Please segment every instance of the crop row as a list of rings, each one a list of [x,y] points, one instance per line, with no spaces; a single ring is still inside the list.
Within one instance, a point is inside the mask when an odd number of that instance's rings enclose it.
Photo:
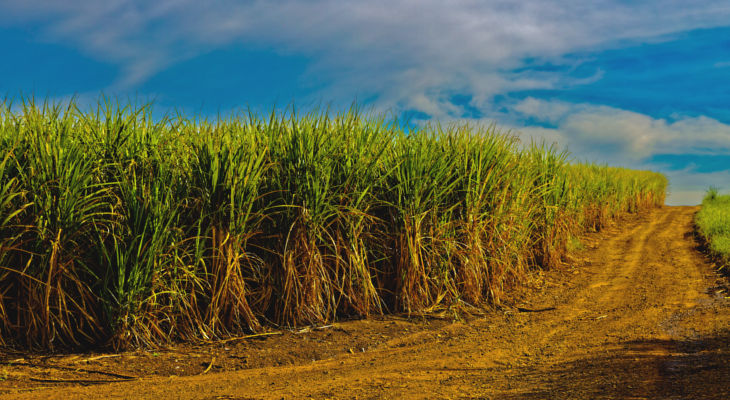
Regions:
[[[596,230],[617,215],[663,204],[667,180],[661,174],[567,161],[567,155],[546,145],[521,143],[516,136],[493,127],[435,125],[407,131],[397,121],[352,110],[337,114],[322,112],[261,115],[239,114],[209,120],[176,115],[154,119],[150,107],[124,107],[104,101],[89,111],[80,111],[74,103],[40,104],[27,101],[0,108],[0,342],[37,348],[52,348],[110,344],[116,347],[153,346],[172,340],[216,339],[272,327],[322,323],[336,318],[393,312],[421,312],[443,307],[480,307],[498,304],[504,293],[522,281],[532,269],[558,265],[570,240],[585,230]]]
[[[730,195],[719,195],[717,188],[711,188],[707,193],[702,203],[701,209],[697,214],[695,220],[699,233],[702,237],[711,255],[717,259],[722,267],[725,268],[730,264]]]

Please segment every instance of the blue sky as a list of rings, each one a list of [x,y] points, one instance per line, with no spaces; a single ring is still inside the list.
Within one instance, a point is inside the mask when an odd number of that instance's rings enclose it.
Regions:
[[[0,94],[13,96],[22,93],[59,100],[76,94],[81,101],[92,101],[100,94],[155,100],[157,107],[211,115],[243,107],[264,111],[293,102],[299,107],[322,104],[341,109],[356,101],[365,106],[411,116],[416,123],[428,120],[495,123],[524,137],[552,141],[568,148],[576,159],[662,171],[671,178],[669,204],[696,204],[710,184],[730,191],[730,28],[730,4],[726,1],[583,1],[369,0],[298,0],[242,1],[220,0],[96,1],[0,0]]]

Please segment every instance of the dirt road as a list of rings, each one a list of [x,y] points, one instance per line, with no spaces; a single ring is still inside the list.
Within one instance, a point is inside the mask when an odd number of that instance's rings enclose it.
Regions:
[[[246,350],[250,367],[228,372],[241,357],[228,356],[223,372],[203,371],[194,376],[174,377],[158,371],[131,382],[84,386],[70,384],[51,388],[27,387],[22,392],[0,387],[11,398],[116,398],[243,399],[356,398],[360,399],[473,398],[519,399],[526,398],[611,398],[730,399],[730,299],[725,284],[697,248],[691,233],[694,207],[667,207],[630,219],[587,238],[588,246],[565,271],[547,273],[543,289],[535,289],[515,305],[524,310],[500,311],[466,322],[409,322],[394,318],[342,323],[332,327],[298,335],[290,333],[243,348],[226,348],[227,354]]]

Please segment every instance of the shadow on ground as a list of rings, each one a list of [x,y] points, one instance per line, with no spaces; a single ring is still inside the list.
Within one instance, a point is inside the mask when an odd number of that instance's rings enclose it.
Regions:
[[[654,340],[626,342],[617,348],[602,350],[601,354],[590,354],[570,362],[556,365],[548,370],[533,371],[518,375],[516,379],[526,383],[528,387],[541,388],[514,396],[506,396],[500,398],[541,399],[586,399],[593,398],[640,399],[644,398],[661,399],[730,399],[730,329],[714,336],[699,337],[684,341],[664,340]]]

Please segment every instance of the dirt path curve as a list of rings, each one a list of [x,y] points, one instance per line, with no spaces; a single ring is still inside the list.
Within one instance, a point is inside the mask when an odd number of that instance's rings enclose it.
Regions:
[[[319,361],[185,377],[156,377],[123,383],[36,391],[12,395],[16,398],[157,398],[201,399],[395,398],[496,398],[503,399],[542,398],[623,398],[730,399],[730,302],[713,269],[700,254],[691,235],[694,207],[665,207],[627,221],[589,238],[589,248],[578,255],[580,268],[559,273],[546,288],[525,298],[524,307],[532,309],[556,307],[542,312],[502,312],[465,323],[451,323],[394,338],[363,352],[341,354]]]

